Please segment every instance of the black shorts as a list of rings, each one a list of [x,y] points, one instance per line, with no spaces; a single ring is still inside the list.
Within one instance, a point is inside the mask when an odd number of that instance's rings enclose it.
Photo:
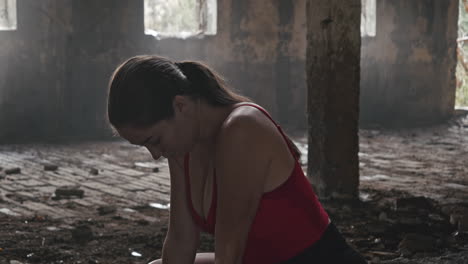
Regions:
[[[356,251],[348,245],[344,238],[333,223],[330,223],[320,240],[315,243],[294,257],[286,261],[281,263],[282,264],[323,264],[367,264],[367,261]]]

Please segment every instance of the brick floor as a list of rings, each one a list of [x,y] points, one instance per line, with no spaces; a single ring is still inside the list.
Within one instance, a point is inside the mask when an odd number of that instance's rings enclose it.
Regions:
[[[17,167],[21,168],[21,173],[8,175],[0,181],[0,213],[16,215],[47,215],[53,218],[88,217],[95,215],[99,206],[108,205],[116,205],[120,211],[132,207],[146,205],[152,202],[167,204],[169,200],[170,181],[166,161],[152,161],[150,156],[145,150],[121,141],[116,142],[91,142],[62,145],[8,145],[0,146],[0,167],[4,170]],[[52,199],[56,189],[64,186],[79,186],[85,193],[83,198],[75,197],[58,201]],[[158,173],[135,165],[136,162],[150,162],[161,169]],[[57,171],[45,171],[43,165],[47,163],[58,165]],[[149,218],[137,212],[131,213],[145,219]],[[90,173],[91,169],[98,169],[98,176]]]
[[[0,214],[23,215],[46,215],[55,218],[91,217],[97,214],[97,207],[105,205],[114,205],[120,213],[147,220],[158,220],[128,209],[147,205],[154,202],[164,204],[169,202],[170,181],[167,161],[152,161],[151,156],[144,148],[134,146],[122,141],[112,142],[87,142],[59,145],[36,144],[32,145],[0,145],[0,166],[4,170],[17,167],[21,168],[21,173],[9,175],[0,180]],[[464,116],[442,125],[419,129],[393,130],[360,130],[360,169],[362,190],[371,189],[386,191],[397,190],[433,198],[445,203],[465,201],[468,197],[468,118]],[[78,186],[85,191],[84,197],[61,200],[52,199],[56,188],[64,186]],[[295,141],[303,153],[302,162],[305,163],[307,155],[306,137],[295,137]],[[43,166],[48,163],[58,165],[57,171],[45,171]],[[160,172],[153,172],[147,165],[158,167]],[[99,173],[95,175],[91,174],[91,169],[97,169]],[[137,162],[147,164],[144,166],[136,166]]]

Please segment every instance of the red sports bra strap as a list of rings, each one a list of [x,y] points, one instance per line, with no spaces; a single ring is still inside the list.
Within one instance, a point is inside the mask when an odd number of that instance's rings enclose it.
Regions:
[[[251,106],[258,109],[259,110],[269,118],[277,128],[285,141],[287,145],[295,160],[297,160],[297,157],[294,150],[290,144],[288,139],[284,133],[280,125],[278,125],[267,111],[261,107],[255,104],[251,103],[244,103],[242,104],[236,105],[234,108],[247,105],[247,106]]]

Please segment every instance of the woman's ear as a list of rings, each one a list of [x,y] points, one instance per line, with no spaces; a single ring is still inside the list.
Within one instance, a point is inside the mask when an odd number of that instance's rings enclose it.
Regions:
[[[175,112],[182,112],[182,111],[185,107],[185,99],[184,97],[180,95],[176,95],[173,100],[173,107]]]
[[[190,112],[191,111],[190,108],[193,103],[189,97],[181,95],[176,95],[173,100],[173,105],[174,111],[180,113],[184,113],[188,111]]]

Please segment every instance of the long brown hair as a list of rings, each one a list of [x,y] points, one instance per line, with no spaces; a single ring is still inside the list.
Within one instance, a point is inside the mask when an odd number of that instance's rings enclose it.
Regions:
[[[252,102],[249,98],[238,94],[228,87],[222,77],[207,66],[199,62],[192,61],[174,62],[167,58],[153,55],[134,56],[117,67],[109,82],[108,103],[108,120],[113,127],[118,129],[125,126],[142,127],[148,127],[162,120],[173,118],[174,112],[172,105],[173,100],[176,95],[187,95],[193,98],[202,98],[209,104],[213,106],[227,106],[242,102]],[[291,140],[287,138],[294,150],[296,157],[300,157],[300,152]]]

